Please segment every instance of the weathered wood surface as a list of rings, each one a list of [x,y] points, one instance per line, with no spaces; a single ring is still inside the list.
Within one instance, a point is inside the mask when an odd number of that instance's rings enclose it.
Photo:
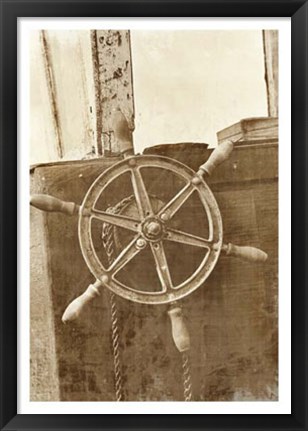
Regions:
[[[216,168],[211,178],[208,180],[213,190],[221,190],[224,185],[228,186],[229,183],[246,182],[256,182],[273,180],[277,180],[278,176],[278,161],[277,142],[273,142],[269,144],[256,145],[246,144],[244,141],[237,145],[226,162]],[[145,149],[144,154],[155,154],[163,156],[171,156],[179,161],[189,166],[197,172],[199,166],[206,161],[213,150],[207,148],[206,144],[192,144],[182,143],[180,144],[163,145]],[[186,150],[187,144],[191,150],[190,152]],[[260,157],[261,148],[262,146],[262,157]]]
[[[92,60],[90,31],[86,30],[75,31],[65,30],[36,30],[31,32],[30,70],[30,163],[81,159],[98,153],[96,133],[96,113],[95,90],[93,83],[94,73]]]
[[[92,44],[92,50],[94,69],[96,101],[97,122],[97,142],[98,154],[103,155],[120,152],[116,134],[117,122],[117,111],[120,111],[126,119],[131,133],[134,129],[134,110],[131,55],[130,38],[130,32],[127,30],[95,30],[91,32]]]
[[[195,400],[277,400],[277,150],[277,146],[267,145],[237,147],[228,161],[214,173],[209,182],[216,196],[223,217],[225,241],[241,245],[252,245],[265,250],[269,256],[268,262],[257,265],[222,256],[206,284],[182,301],[191,339],[192,374]],[[83,291],[93,279],[80,253],[77,234],[77,219],[60,214],[44,214],[44,224],[35,219],[37,211],[31,208],[31,230],[38,235],[46,235],[50,248],[46,283],[38,288],[36,279],[32,280],[32,297],[37,303],[50,284],[51,288],[60,393],[60,400],[113,400],[115,396],[110,331],[109,292],[105,292],[90,307],[78,321],[69,325],[62,325],[61,316],[68,303]],[[125,400],[183,400],[181,359],[173,343],[167,306],[148,306],[129,302],[118,297],[119,317]],[[51,194],[62,199],[80,203],[89,186],[96,176],[118,159],[109,158],[101,160],[67,163],[36,167],[32,174],[36,191]],[[164,154],[184,162],[196,170],[211,152],[201,145],[181,144],[151,148],[151,154]],[[37,367],[42,362],[34,347],[32,351],[32,377],[41,395],[49,384],[49,370]],[[198,204],[193,200],[189,208],[182,212],[183,222],[194,228],[205,221]],[[150,194],[159,189],[161,200],[171,193],[164,177],[156,178],[150,176],[147,181]],[[190,260],[192,254],[190,250],[179,254],[171,250],[170,258],[180,273]],[[124,183],[118,194],[112,193],[105,205],[112,205],[131,193],[128,184]],[[47,334],[32,306],[31,325],[43,341]],[[144,283],[150,282],[146,265],[136,277]],[[31,258],[32,271],[42,264],[38,255]]]
[[[265,73],[265,77],[267,88],[267,93],[268,115],[271,117],[277,117],[279,110],[279,102],[278,98],[279,92],[279,79],[278,75],[279,71],[279,61],[278,38],[278,30],[263,30],[263,43],[264,57]]]
[[[278,143],[278,117],[257,117],[255,118],[251,118],[243,119],[239,122],[224,129],[218,132],[217,131],[217,136],[218,144],[220,144],[227,140],[231,139],[234,141],[240,140],[237,145],[241,143],[246,144],[244,145],[265,143],[267,144],[271,142]]]
[[[57,133],[54,122],[54,114],[51,105],[49,95],[49,86],[47,81],[46,68],[46,62],[44,61],[42,36],[41,32],[32,32],[30,39],[31,43],[30,58],[30,87],[29,85],[30,94],[30,162],[35,163],[43,161],[47,162],[59,160],[59,156],[57,148]]]
[[[54,330],[55,326],[53,307],[53,300],[51,288],[51,279],[49,275],[49,263],[50,255],[48,251],[48,236],[45,223],[45,216],[41,211],[31,211],[31,227],[30,243],[31,265],[30,281],[31,285],[30,300],[30,313],[31,317],[30,338],[31,363],[30,368],[30,398],[34,401],[52,401],[60,398],[58,371],[58,364],[56,352],[56,335]],[[41,185],[37,178],[33,176],[31,178],[31,188],[33,193],[41,189]]]

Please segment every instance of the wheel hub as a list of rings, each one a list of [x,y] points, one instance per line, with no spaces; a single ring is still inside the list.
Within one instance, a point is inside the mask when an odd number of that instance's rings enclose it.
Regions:
[[[156,218],[151,218],[147,220],[143,224],[142,228],[142,232],[144,236],[147,240],[154,241],[158,241],[162,238],[164,230],[163,227],[162,223]]]
[[[86,262],[96,279],[113,292],[132,301],[149,304],[169,303],[185,297],[204,283],[215,266],[219,256],[222,244],[222,225],[220,213],[214,197],[205,181],[201,181],[196,184],[192,181],[196,174],[188,167],[174,160],[159,156],[135,156],[133,161],[129,158],[122,160],[105,171],[97,178],[88,191],[81,207],[79,222],[79,237],[81,249]],[[128,235],[128,242],[124,241],[123,248],[112,264],[106,266],[100,259],[95,247],[92,236],[92,220],[98,220],[126,230]],[[189,245],[203,249],[202,260],[199,265],[187,279],[176,284],[173,283],[165,250],[170,242]],[[125,173],[129,174],[134,195],[134,211],[121,214],[113,214],[96,207],[97,201],[103,198],[109,185],[119,177]],[[121,277],[121,272],[141,252],[141,260],[145,255],[152,254],[155,266],[155,270],[159,283],[159,290],[146,290],[127,285]],[[180,230],[174,224],[175,215],[195,191],[198,196],[207,218],[208,226],[208,233],[205,237]],[[181,180],[182,186],[170,199],[166,199],[156,206],[155,199],[150,198],[143,177],[145,169],[155,168],[165,170],[174,175]],[[108,278],[108,282],[102,279],[106,274]],[[142,251],[147,248],[146,253]]]

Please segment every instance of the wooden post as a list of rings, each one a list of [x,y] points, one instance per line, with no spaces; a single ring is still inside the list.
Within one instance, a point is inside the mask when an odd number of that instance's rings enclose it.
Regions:
[[[56,137],[56,144],[57,152],[59,159],[63,158],[63,141],[60,123],[59,121],[58,106],[56,88],[52,66],[47,38],[45,30],[41,30],[40,34],[41,36],[42,52],[44,60],[45,72],[48,91],[52,114],[53,123]]]
[[[278,117],[278,30],[263,30],[263,41],[264,55],[265,73],[265,77],[267,88],[268,116],[272,117]]]
[[[119,153],[120,149],[117,134],[119,111],[125,118],[130,132],[134,131],[134,110],[131,55],[130,40],[130,33],[126,30],[93,30],[91,33],[92,47],[92,54],[94,69],[94,75],[96,99],[97,125],[97,146],[98,154],[106,156]],[[119,124],[119,128],[123,125]],[[132,132],[130,136],[132,140]]]
[[[30,47],[30,76],[31,80],[30,87],[30,129],[31,133],[30,142],[31,151],[30,156],[30,164],[52,162],[63,160],[78,160],[96,155],[96,139],[95,102],[90,31],[86,30],[69,31],[65,30],[53,30],[39,30],[31,32]]]

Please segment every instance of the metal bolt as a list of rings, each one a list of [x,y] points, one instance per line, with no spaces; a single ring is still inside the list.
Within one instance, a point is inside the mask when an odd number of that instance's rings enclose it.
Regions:
[[[140,238],[139,238],[136,243],[137,248],[144,248],[146,245],[146,241],[144,239]]]
[[[191,181],[193,183],[191,184],[197,185],[201,183],[201,178],[198,176],[194,176],[196,177],[193,177]]]
[[[132,159],[130,159],[128,163],[129,165],[129,166],[133,167],[136,166],[136,161],[133,157]]]
[[[214,243],[212,247],[212,248],[214,251],[218,251],[219,249],[219,244],[218,243]]]
[[[85,217],[90,217],[91,215],[91,210],[86,208],[80,207],[79,208],[79,215]]]
[[[109,277],[107,275],[103,275],[101,278],[101,281],[103,284],[107,284],[109,281]]]
[[[160,217],[161,219],[161,220],[165,221],[165,222],[169,220],[169,215],[167,213],[163,213],[163,215],[162,213]]]
[[[161,225],[158,223],[154,221],[151,221],[147,226],[147,234],[150,236],[156,236],[160,233],[161,229]]]

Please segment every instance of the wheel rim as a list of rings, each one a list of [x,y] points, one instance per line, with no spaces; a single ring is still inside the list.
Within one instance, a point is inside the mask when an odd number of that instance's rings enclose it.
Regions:
[[[81,250],[84,258],[92,274],[112,291],[122,297],[135,302],[154,304],[168,303],[183,298],[201,286],[206,280],[214,268],[221,250],[223,233],[221,215],[215,199],[210,189],[204,180],[196,176],[193,170],[179,162],[162,156],[135,156],[123,160],[102,173],[93,183],[89,189],[82,204],[79,219],[79,227],[78,231]],[[120,282],[115,276],[128,262],[140,253],[146,247],[150,247],[156,264],[156,269],[161,285],[161,292],[146,292],[137,290]],[[91,225],[93,218],[97,220],[130,230],[134,234],[134,238],[122,251],[109,267],[104,267],[96,253],[92,238]],[[126,172],[130,172],[139,218],[135,219],[121,215],[114,215],[98,210],[95,206],[98,200],[110,184]],[[164,250],[164,241],[170,241],[204,248],[205,254],[201,263],[191,276],[177,286],[173,286]],[[141,170],[152,167],[169,171],[185,181],[185,186],[168,202],[157,212],[153,211],[150,199],[144,184]],[[209,222],[209,238],[204,238],[171,228],[168,223],[187,200],[196,190]]]

